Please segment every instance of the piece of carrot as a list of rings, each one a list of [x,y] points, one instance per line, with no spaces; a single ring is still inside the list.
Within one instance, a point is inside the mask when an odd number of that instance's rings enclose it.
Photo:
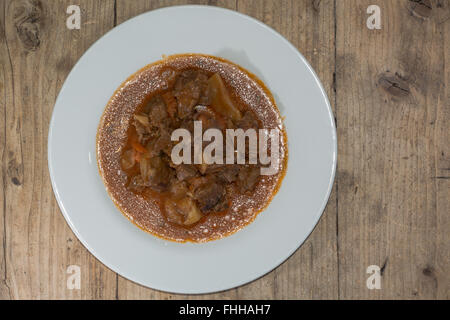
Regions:
[[[138,152],[136,152],[134,153],[135,159],[135,161],[139,163],[141,159],[142,153]]]
[[[138,142],[136,141],[131,141],[131,144],[133,148],[137,151],[141,153],[143,153],[147,152],[147,149]]]

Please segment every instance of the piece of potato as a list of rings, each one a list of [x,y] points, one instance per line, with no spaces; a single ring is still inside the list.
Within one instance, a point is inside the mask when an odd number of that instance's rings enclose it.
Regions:
[[[209,83],[212,98],[211,107],[217,112],[234,120],[241,120],[242,116],[239,110],[233,103],[228,93],[224,83],[222,79],[218,73],[216,73],[208,79],[208,85]]]
[[[135,153],[133,149],[128,149],[130,150],[126,150],[122,155],[121,162],[123,170],[128,170],[132,168],[135,164]]]
[[[146,114],[135,114],[133,118],[144,126],[146,127],[150,127],[150,125],[148,117]]]
[[[178,203],[178,207],[183,209],[182,210],[187,214],[185,216],[184,225],[190,225],[195,223],[201,219],[202,215],[200,211],[197,206],[193,200],[187,197],[177,202]]]

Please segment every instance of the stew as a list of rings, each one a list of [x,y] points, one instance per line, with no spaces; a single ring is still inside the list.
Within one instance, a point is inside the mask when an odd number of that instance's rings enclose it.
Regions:
[[[101,119],[97,137],[97,154],[100,173],[110,195],[122,213],[142,229],[163,238],[178,241],[206,241],[220,238],[236,231],[252,221],[260,211],[266,207],[278,189],[286,170],[287,160],[287,141],[281,117],[271,94],[261,81],[244,69],[226,60],[210,56],[191,54],[171,56],[144,68],[129,78],[116,92],[109,102]],[[172,132],[181,128],[194,135],[194,121],[201,123],[202,134],[209,129],[219,129],[225,137],[227,129],[242,129],[281,128],[280,167],[277,173],[269,176],[260,175],[262,163],[248,164],[248,149],[245,154],[246,164],[226,164],[224,159],[221,164],[191,163],[175,164],[171,156],[174,147],[179,141],[172,141]],[[202,142],[204,147],[210,142]]]

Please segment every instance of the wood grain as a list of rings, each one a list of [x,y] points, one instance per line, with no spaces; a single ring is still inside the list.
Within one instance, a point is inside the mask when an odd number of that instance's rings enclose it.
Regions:
[[[449,237],[450,117],[449,92],[450,38],[449,31],[450,9],[448,1],[337,0],[150,0],[146,1],[48,0],[0,1],[0,154],[2,159],[0,205],[0,299],[252,299],[320,299],[403,298],[420,299],[449,298]],[[47,140],[48,126],[56,97],[65,78],[75,63],[91,44],[116,25],[149,10],[178,4],[200,4],[220,6],[250,15],[273,27],[297,47],[312,65],[322,82],[333,106],[338,128],[338,172],[334,188],[326,210],[315,230],[299,250],[277,269],[248,285],[211,295],[189,296],[168,294],[142,287],[115,274],[95,259],[81,244],[70,230],[60,212],[52,192],[47,166]],[[69,4],[79,4],[82,11],[81,30],[68,30],[65,25]],[[366,28],[367,6],[377,4],[381,7],[382,30],[370,30]],[[373,264],[382,267],[382,290],[368,290],[366,268]],[[82,277],[80,290],[68,290],[66,269],[70,265],[80,265]]]
[[[443,20],[449,17],[449,1],[433,1],[425,19],[422,7],[420,16],[412,12],[419,3],[411,1],[366,1],[337,1],[337,76],[338,166],[338,205],[340,298],[396,298],[447,299],[450,291],[448,271],[449,261],[449,170],[449,109],[448,66],[449,56],[448,43],[450,39],[448,24]],[[382,30],[365,29],[365,11],[370,4],[380,5],[382,15]],[[367,279],[366,268],[370,265],[382,266],[382,290],[367,290],[364,285]]]
[[[115,298],[116,275],[99,263],[79,242],[70,230],[59,210],[52,191],[47,166],[47,142],[48,126],[56,97],[65,78],[74,64],[90,45],[113,26],[114,15],[113,2],[83,1],[82,12],[84,19],[81,30],[69,31],[65,24],[67,7],[72,1],[51,2],[24,0],[22,1],[1,1],[1,28],[2,94],[2,110],[4,122],[2,133],[2,200],[3,248],[1,256],[2,266],[1,298],[12,299],[93,298]],[[66,290],[66,268],[72,264],[81,266],[82,283],[81,290]]]

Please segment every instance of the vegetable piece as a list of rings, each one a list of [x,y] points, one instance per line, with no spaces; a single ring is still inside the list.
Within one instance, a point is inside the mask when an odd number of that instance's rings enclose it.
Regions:
[[[150,125],[149,120],[147,115],[143,114],[135,114],[133,118],[144,126],[148,128]]]
[[[133,141],[132,139],[131,143],[132,147],[138,152],[143,153],[147,152],[147,149],[143,146],[137,141]]]
[[[189,225],[193,224],[197,222],[201,219],[202,215],[200,211],[196,205],[190,198],[186,197],[178,202],[178,207],[183,208],[181,209],[188,213],[187,214],[184,223],[184,225]]]
[[[138,121],[134,119],[134,126],[131,135],[130,134],[130,139],[140,142],[142,144],[144,144],[151,138],[150,133],[150,128],[143,125]]]
[[[142,153],[138,152],[134,152],[134,157],[135,161],[139,163],[142,157]]]
[[[122,154],[121,163],[123,170],[128,170],[132,168],[135,164],[135,153],[133,149],[128,149]]]
[[[148,182],[151,173],[150,160],[146,158],[141,158],[141,160],[139,164],[140,166],[140,170],[141,176],[144,182]]]
[[[240,120],[242,117],[241,113],[233,103],[228,93],[224,83],[222,79],[218,73],[216,73],[208,79],[208,84],[209,84],[212,97],[211,107],[217,112],[234,120]]]

